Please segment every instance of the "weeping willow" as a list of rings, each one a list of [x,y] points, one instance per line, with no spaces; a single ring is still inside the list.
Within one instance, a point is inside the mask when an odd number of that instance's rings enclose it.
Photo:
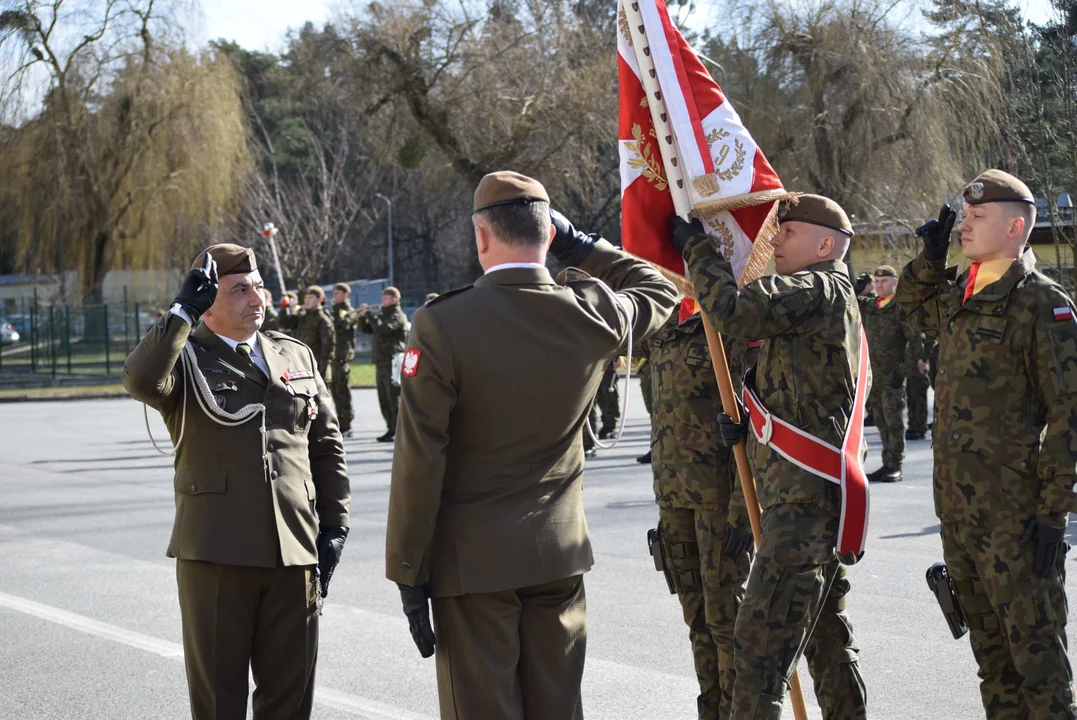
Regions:
[[[126,57],[110,82],[89,93],[74,87],[83,74],[74,74],[65,88],[52,89],[39,116],[6,135],[0,150],[0,208],[11,208],[16,217],[1,220],[16,223],[17,260],[24,268],[50,271],[77,270],[82,297],[99,300],[105,275],[112,268],[149,269],[180,267],[200,248],[213,241],[232,218],[249,165],[246,118],[241,101],[241,81],[229,60],[208,54],[194,55],[182,48]]]

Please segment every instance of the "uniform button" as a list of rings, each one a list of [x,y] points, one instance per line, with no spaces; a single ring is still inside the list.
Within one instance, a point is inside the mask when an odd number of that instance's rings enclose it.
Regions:
[[[267,449],[268,451],[272,451],[274,450],[274,446],[272,443],[268,443],[270,444],[267,444]]]
[[[1028,467],[1028,463],[1024,461],[1021,464],[1022,469],[1027,469]]]
[[[960,439],[960,434],[957,432],[956,432],[952,434],[952,439],[955,440],[955,441]]]
[[[275,479],[279,477],[279,473],[276,471],[272,471],[271,476],[272,479]]]
[[[404,569],[408,570],[412,569],[412,565],[410,563],[406,561],[401,563],[401,567]]]
[[[194,492],[197,490],[197,486],[194,484],[193,483],[190,487],[190,491],[193,492]]]
[[[266,418],[265,423],[266,426],[268,427],[273,425],[273,421],[269,418]]]
[[[946,374],[946,372],[944,368],[940,368],[937,374],[941,376]]]

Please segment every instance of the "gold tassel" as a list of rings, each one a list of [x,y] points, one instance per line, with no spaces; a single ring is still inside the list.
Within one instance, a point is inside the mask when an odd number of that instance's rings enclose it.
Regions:
[[[693,179],[693,185],[696,191],[700,196],[705,197],[717,193],[719,189],[717,178],[714,173],[709,173]]]

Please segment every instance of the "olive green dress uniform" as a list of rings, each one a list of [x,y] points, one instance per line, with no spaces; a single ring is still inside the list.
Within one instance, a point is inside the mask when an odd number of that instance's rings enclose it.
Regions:
[[[408,320],[399,303],[383,306],[379,314],[369,312],[358,318],[358,329],[365,334],[373,334],[372,349],[372,358],[375,365],[375,376],[380,409],[390,434],[396,431],[401,389],[392,380],[392,362],[395,355],[405,351],[409,326]]]
[[[701,317],[697,314],[676,325],[665,324],[647,343],[650,348],[650,370],[655,396],[651,446],[655,496],[659,509],[659,528],[665,556],[688,630],[700,694],[696,701],[699,720],[715,720],[728,717],[734,684],[734,626],[750,568],[751,551],[734,558],[723,555],[722,544],[727,523],[751,532],[747,511],[732,453],[718,443],[717,415],[723,409]],[[737,379],[745,368],[746,344],[739,341],[727,345],[733,375]]]
[[[835,552],[841,505],[839,487],[789,462],[749,433],[748,452],[762,509],[762,538],[735,625],[735,680],[731,718],[779,720],[790,677],[802,652],[806,656],[824,718],[866,718],[866,692],[858,665],[858,650],[844,605],[850,584]],[[840,447],[851,415],[857,378],[860,319],[859,308],[846,265],[838,261],[820,262],[793,276],[766,276],[739,289],[730,264],[716,250],[708,235],[691,239],[683,252],[702,308],[720,332],[741,341],[763,340],[754,375],[755,392],[769,412],[824,441]],[[852,231],[846,215],[832,200],[804,194],[797,206],[786,209],[782,221],[801,220]]]
[[[900,311],[893,299],[883,304],[875,297],[859,297],[860,312],[868,342],[872,376],[874,380],[868,400],[882,444],[882,459],[884,468],[902,470],[905,451],[905,379],[919,374],[916,365],[923,351],[923,335],[903,323]],[[886,266],[875,272],[889,272],[891,277],[897,275],[892,268]],[[894,375],[900,376],[901,384],[894,388]]]
[[[257,683],[252,702],[255,720],[309,718],[311,709],[318,642],[317,588],[314,575],[319,525],[348,526],[350,493],[344,453],[332,403],[307,347],[280,333],[257,333],[257,340],[269,377],[200,322],[193,330],[184,318],[170,313],[159,319],[131,354],[124,365],[124,384],[131,396],[161,412],[174,443],[180,440],[175,457],[175,521],[167,555],[175,559],[192,716],[197,720],[243,720],[246,716],[249,666]],[[233,428],[216,423],[198,406],[192,381],[179,359],[188,341],[216,402],[228,413],[257,402],[265,405],[265,457],[259,415]]]
[[[334,304],[332,314],[334,325],[335,351],[334,356],[334,366],[331,383],[332,392],[342,433],[348,432],[351,428],[354,415],[350,385],[350,374],[351,364],[355,354],[354,346],[358,319],[357,314],[347,299],[342,303]]]
[[[393,466],[386,545],[387,578],[408,586],[428,584],[432,597],[439,693],[442,720],[562,719],[583,718],[579,691],[585,657],[586,621],[583,575],[594,563],[582,503],[584,458],[580,431],[606,365],[626,348],[629,335],[641,339],[662,325],[676,302],[676,290],[649,265],[599,240],[578,270],[567,270],[567,283],[558,285],[544,266],[512,267],[489,272],[468,288],[442,295],[415,313],[402,380],[402,398]],[[485,179],[476,192],[477,202],[490,182]]]
[[[940,519],[944,559],[969,619],[971,645],[978,664],[982,702],[989,720],[1077,718],[1071,665],[1067,655],[1064,556],[1046,579],[1033,570],[1035,545],[1019,543],[1026,522],[1034,515],[1047,516],[1056,527],[1065,527],[1074,499],[1073,488],[1077,463],[1077,313],[1071,298],[1054,282],[1036,270],[1033,252],[1027,249],[1001,277],[964,301],[969,275],[919,256],[905,267],[897,298],[910,324],[939,336],[933,439],[934,460],[933,487],[936,513]],[[978,178],[980,198],[965,190],[966,203],[1032,200],[1032,194],[1016,179],[993,170]]]

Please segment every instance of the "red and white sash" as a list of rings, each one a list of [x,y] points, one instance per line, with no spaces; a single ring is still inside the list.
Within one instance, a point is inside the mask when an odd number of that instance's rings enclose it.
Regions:
[[[859,362],[852,413],[841,448],[837,448],[769,413],[759,400],[747,379],[744,385],[744,402],[747,409],[753,434],[757,441],[770,448],[794,464],[841,487],[842,493],[841,517],[838,534],[837,551],[847,565],[859,559],[864,550],[868,529],[869,503],[868,483],[861,463],[860,450],[863,439],[863,424],[865,413],[869,360],[866,336],[861,326],[860,335]]]

